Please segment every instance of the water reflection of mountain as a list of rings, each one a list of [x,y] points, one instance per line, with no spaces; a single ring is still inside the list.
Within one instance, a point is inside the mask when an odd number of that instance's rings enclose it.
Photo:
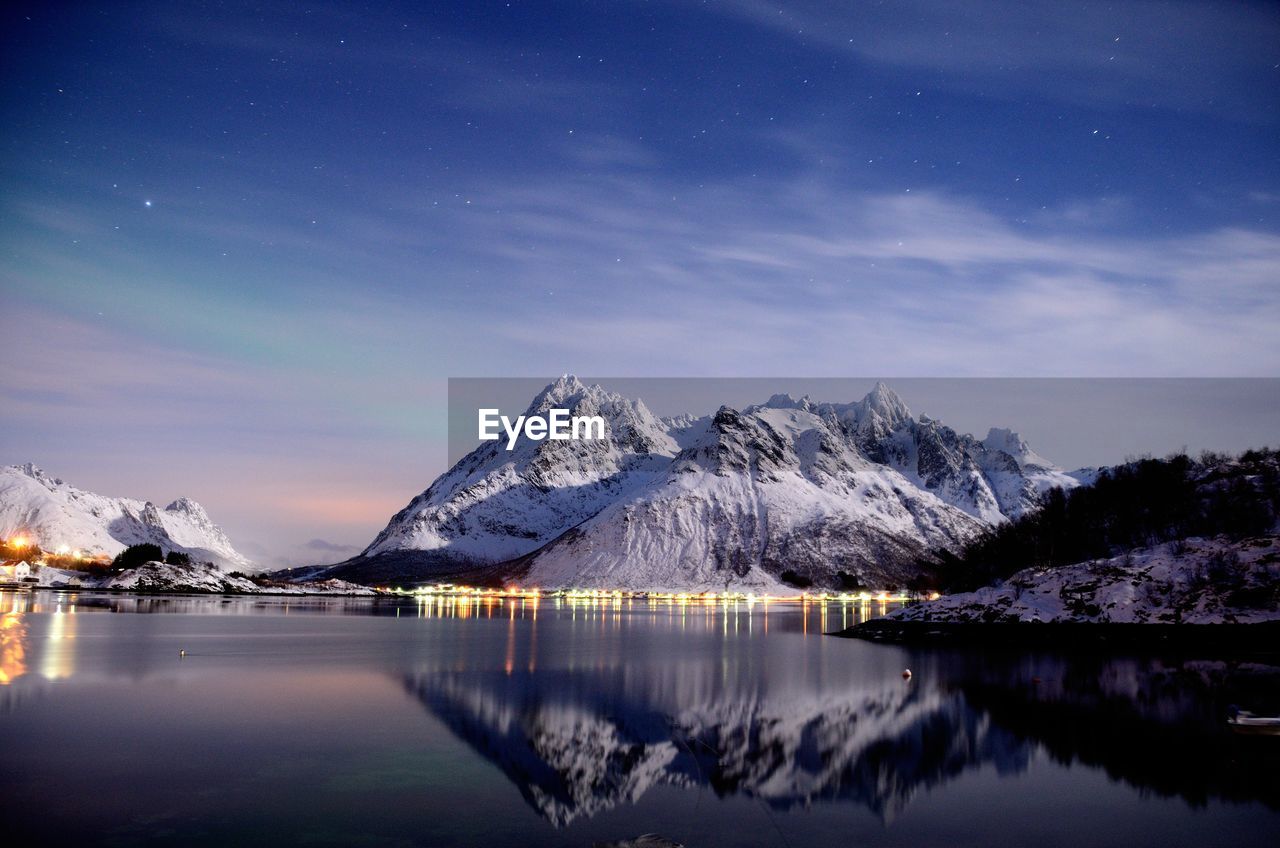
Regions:
[[[667,673],[648,678],[625,668],[570,672],[434,671],[408,675],[404,685],[445,725],[509,776],[535,811],[559,826],[641,798],[650,787],[665,784],[750,797],[780,809],[843,801],[860,804],[890,820],[917,794],[986,765],[1008,774],[1025,770],[1037,750],[1059,763],[1095,768],[1142,790],[1200,805],[1212,798],[1280,805],[1280,784],[1274,779],[1280,740],[1234,738],[1222,720],[1224,705],[1262,698],[1268,708],[1280,690],[1280,669],[1268,666],[1120,658],[986,657],[937,655],[928,663],[947,669],[932,680],[870,688],[853,685],[841,691],[815,691],[807,687],[777,691],[708,687],[700,676]]]
[[[1260,801],[1273,808],[1280,808],[1280,739],[1235,736],[1223,721],[1228,703],[1242,705],[1273,715],[1280,710],[1280,667],[1274,665],[1186,659],[1080,657],[1025,658],[1016,664],[999,663],[966,673],[963,689],[969,703],[988,714],[994,722],[1023,738],[1034,740],[1056,762],[1101,768],[1112,778],[1164,797],[1178,797],[1197,807],[1214,798],[1238,801]]]
[[[580,675],[441,672],[407,677],[406,688],[460,737],[495,764],[515,783],[531,807],[557,826],[639,798],[656,783],[709,788],[721,795],[745,795],[782,809],[834,801],[856,801],[888,818],[905,807],[915,793],[988,763],[1005,772],[1026,769],[1032,748],[992,723],[959,693],[902,684],[877,690],[770,697],[750,694],[696,702],[672,712],[662,690],[647,692],[620,670]]]

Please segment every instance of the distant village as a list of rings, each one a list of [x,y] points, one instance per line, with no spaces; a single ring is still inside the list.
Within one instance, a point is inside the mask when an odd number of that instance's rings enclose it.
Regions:
[[[44,550],[30,535],[16,534],[0,541],[0,587],[7,588],[39,585],[41,568],[48,567],[89,574],[99,574],[105,572],[111,564],[110,558],[103,555],[92,555],[62,545],[51,552]]]

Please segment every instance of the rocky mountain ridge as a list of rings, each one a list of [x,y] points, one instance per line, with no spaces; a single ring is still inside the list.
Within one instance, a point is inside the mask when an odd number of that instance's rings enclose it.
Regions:
[[[1075,480],[1035,453],[1012,431],[993,428],[984,440],[962,434],[927,416],[914,417],[904,401],[882,382],[853,403],[825,403],[781,394],[740,411],[726,406],[707,416],[655,417],[643,403],[567,376],[548,385],[531,403],[525,415],[542,415],[552,408],[568,409],[572,415],[601,415],[608,423],[605,441],[521,441],[509,452],[501,442],[483,442],[396,515],[363,553],[346,563],[305,573],[367,582],[514,581],[525,585],[630,588],[780,588],[782,580],[828,586],[901,585],[937,550],[955,550],[988,528],[1033,509],[1044,490],[1077,485]]]

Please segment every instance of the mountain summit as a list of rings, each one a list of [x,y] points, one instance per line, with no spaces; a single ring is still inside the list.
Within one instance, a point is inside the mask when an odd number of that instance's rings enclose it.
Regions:
[[[938,549],[956,550],[986,529],[1034,508],[1043,490],[1077,484],[1010,431],[993,429],[983,441],[923,416],[916,418],[894,390],[880,382],[860,401],[834,404],[776,394],[764,404],[738,410],[726,406],[703,418],[657,419],[644,404],[566,375],[543,389],[530,404],[527,416],[565,407],[574,415],[601,415],[609,426],[606,440],[520,442],[512,452],[493,441],[477,447],[396,515],[361,556],[324,570],[323,575],[367,582],[514,581],[527,585],[646,589],[778,588],[780,578],[826,586],[903,584]]]

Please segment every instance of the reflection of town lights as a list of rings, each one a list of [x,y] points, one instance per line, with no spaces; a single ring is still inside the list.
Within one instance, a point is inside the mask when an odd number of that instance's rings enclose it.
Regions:
[[[0,617],[0,686],[6,685],[26,673],[25,654],[25,626],[15,598],[14,611],[6,613]]]
[[[49,618],[49,626],[46,633],[44,650],[40,672],[46,679],[53,680],[71,677],[75,670],[75,641],[77,633],[77,617],[74,604],[67,610],[59,603]]]

